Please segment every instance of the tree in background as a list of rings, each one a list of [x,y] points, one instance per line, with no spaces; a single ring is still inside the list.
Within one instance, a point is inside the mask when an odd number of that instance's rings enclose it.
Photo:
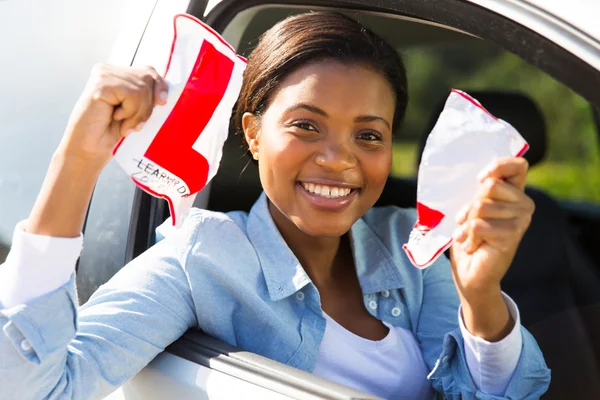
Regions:
[[[482,90],[495,90],[516,91],[526,94],[538,104],[545,118],[548,136],[548,149],[545,161],[531,170],[529,182],[541,187],[557,197],[600,202],[600,148],[597,128],[594,122],[592,108],[588,102],[548,75],[514,55],[483,41],[470,38],[465,41],[403,50],[409,77],[409,106],[405,123],[400,132],[400,141],[395,171],[405,175],[413,175],[417,172],[414,164],[414,147],[401,141],[413,142],[427,130],[432,119],[438,117],[431,114],[453,87],[467,91]]]

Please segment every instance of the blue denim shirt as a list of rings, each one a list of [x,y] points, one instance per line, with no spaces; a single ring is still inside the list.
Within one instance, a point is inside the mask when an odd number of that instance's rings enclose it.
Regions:
[[[306,371],[313,371],[326,325],[322,312],[319,293],[275,226],[268,210],[267,197],[263,194],[248,214],[243,212],[219,213],[194,209],[182,226],[125,267],[103,286],[78,311],[74,279],[61,288],[30,303],[0,311],[0,399],[18,399],[62,398],[85,399],[101,397],[122,384],[189,328],[198,327],[211,335],[231,344]],[[450,399],[499,399],[477,391],[469,372],[457,318],[459,302],[447,258],[442,257],[426,270],[412,267],[401,248],[417,218],[413,210],[386,207],[371,210],[351,227],[350,235],[356,267],[366,309],[378,319],[412,331],[421,346],[434,388]],[[536,399],[547,390],[551,376],[535,339],[522,327],[523,343],[520,359],[503,399]]]

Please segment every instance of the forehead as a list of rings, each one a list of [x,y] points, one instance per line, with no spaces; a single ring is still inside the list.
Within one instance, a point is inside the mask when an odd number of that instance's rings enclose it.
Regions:
[[[395,106],[394,93],[390,84],[382,74],[367,66],[359,64],[343,64],[339,62],[326,60],[308,64],[297,69],[290,73],[279,85],[271,100],[270,108],[284,109],[298,103],[307,103],[318,107],[324,110],[329,114],[379,114],[392,119]]]

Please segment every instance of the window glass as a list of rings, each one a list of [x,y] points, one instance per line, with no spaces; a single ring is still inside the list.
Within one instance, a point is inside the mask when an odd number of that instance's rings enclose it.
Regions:
[[[591,108],[588,102],[545,73],[525,62],[518,57],[481,40],[466,37],[464,41],[406,48],[402,50],[407,67],[410,98],[406,121],[395,145],[393,172],[395,176],[416,177],[417,166],[416,162],[417,138],[430,129],[432,120],[438,117],[432,114],[438,103],[447,96],[451,87],[467,91],[488,90],[516,91],[527,95],[541,108],[546,124],[548,146],[544,160],[531,169],[528,180],[528,184],[542,189],[556,198],[593,202],[600,204],[600,146]]]

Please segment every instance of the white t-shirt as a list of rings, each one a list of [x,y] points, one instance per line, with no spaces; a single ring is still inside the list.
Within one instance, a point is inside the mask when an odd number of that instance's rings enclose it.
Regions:
[[[409,400],[426,399],[433,399],[434,391],[427,377],[429,372],[419,346],[411,331],[382,322],[389,328],[388,334],[382,340],[374,341],[363,338],[347,330],[329,316],[324,313],[327,323],[325,333],[320,347],[316,366],[313,373],[319,376],[355,389],[387,399],[405,399]]]
[[[326,320],[326,329],[323,340],[320,346],[314,374],[343,385],[388,399],[432,399],[434,393],[428,378],[429,370],[425,363],[419,344],[411,331],[383,322],[390,330],[387,336],[379,341],[372,341],[361,337],[347,330],[328,315],[323,313]],[[515,326],[507,336],[498,342],[490,342],[471,334],[465,327],[460,307],[457,316],[464,341],[465,356],[470,373],[477,388],[484,393],[502,397],[519,360],[522,343],[519,311],[513,300],[503,292],[504,299],[515,322]]]

